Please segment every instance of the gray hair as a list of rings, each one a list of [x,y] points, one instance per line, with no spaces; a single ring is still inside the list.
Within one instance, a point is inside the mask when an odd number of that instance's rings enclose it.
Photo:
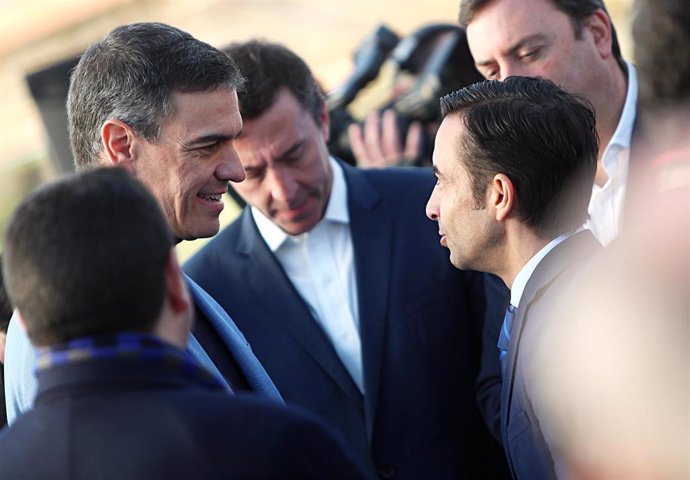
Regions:
[[[241,89],[244,80],[233,61],[217,49],[176,28],[161,23],[137,23],[118,27],[99,42],[89,47],[82,56],[71,77],[67,103],[69,131],[75,165],[78,170],[89,169],[99,166],[102,147],[100,129],[106,120],[115,119],[123,122],[148,141],[155,141],[159,138],[162,126],[174,112],[173,97],[174,92],[192,92],[207,91],[222,87],[236,90]]]

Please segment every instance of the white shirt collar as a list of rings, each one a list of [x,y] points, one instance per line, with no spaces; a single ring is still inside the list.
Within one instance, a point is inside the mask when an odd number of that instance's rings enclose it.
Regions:
[[[554,239],[547,244],[528,261],[517,274],[513,282],[511,290],[511,297],[510,301],[511,305],[518,307],[525,288],[534,271],[543,258],[558,245],[576,232],[563,234]],[[582,228],[578,230],[579,232]]]
[[[623,149],[629,149],[631,144],[633,129],[635,123],[638,92],[638,82],[636,68],[631,64],[626,62],[628,73],[628,79],[626,97],[621,115],[616,129],[610,141],[605,150],[603,159],[605,169],[609,170],[612,162],[617,159],[617,152]]]
[[[347,186],[342,168],[331,156],[329,159],[333,174],[333,182],[330,196],[324,216],[319,223],[326,221],[345,224],[349,224],[349,212],[347,206]],[[265,241],[272,252],[276,252],[289,237],[297,241],[309,233],[293,236],[291,236],[274,223],[256,207],[251,207],[251,212],[260,234]]]

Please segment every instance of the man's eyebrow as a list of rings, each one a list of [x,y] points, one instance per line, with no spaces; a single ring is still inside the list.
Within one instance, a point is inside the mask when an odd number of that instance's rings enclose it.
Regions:
[[[285,158],[287,157],[294,153],[301,148],[305,141],[304,139],[300,139],[288,147],[276,157],[279,159]]]
[[[519,40],[513,45],[506,50],[504,54],[510,56],[514,55],[527,44],[537,41],[543,41],[546,37],[542,34],[538,33],[524,37]],[[489,66],[497,62],[493,59],[483,61],[479,62],[475,62],[476,68]]]

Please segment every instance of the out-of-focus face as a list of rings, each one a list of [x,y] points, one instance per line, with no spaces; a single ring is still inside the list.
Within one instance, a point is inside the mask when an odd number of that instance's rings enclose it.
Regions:
[[[328,118],[325,108],[321,116],[321,125],[317,125],[311,114],[301,105],[290,91],[283,87],[272,105],[258,117],[246,120],[242,134],[234,143],[246,173],[246,181],[232,186],[248,204],[257,208],[283,230],[292,235],[299,235],[312,229],[322,218],[327,206],[332,186],[332,174],[326,142],[328,138]]]
[[[471,179],[461,162],[473,159],[462,159],[458,148],[460,136],[465,134],[461,115],[453,114],[444,118],[435,139],[433,158],[433,167],[437,181],[426,207],[426,213],[429,218],[438,222],[441,245],[450,250],[450,261],[455,267],[465,270],[469,269],[483,271],[487,264],[485,260],[490,253],[488,248],[495,242],[495,227],[488,211],[484,206],[478,205],[473,196]]]
[[[181,239],[192,239],[213,236],[218,232],[220,226],[218,217],[223,208],[222,195],[226,193],[229,181],[241,182],[244,178],[244,173],[233,143],[242,130],[242,125],[236,92],[227,88],[218,88],[211,91],[188,93],[178,92],[174,94],[174,113],[163,125],[159,140],[154,142],[141,141],[142,149],[135,167],[135,176],[148,187],[159,202],[175,235]]]
[[[583,27],[578,39],[574,25],[569,17],[555,6],[551,0],[493,0],[477,13],[467,27],[468,43],[478,70],[487,79],[504,79],[510,76],[542,77],[560,85],[568,92],[578,94],[592,100],[598,84],[607,53],[605,42],[598,41],[604,28],[596,15],[584,20]]]

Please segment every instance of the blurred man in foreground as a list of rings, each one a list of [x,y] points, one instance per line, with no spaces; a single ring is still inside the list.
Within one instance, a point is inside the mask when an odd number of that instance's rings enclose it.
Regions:
[[[620,240],[612,245],[594,269],[594,280],[573,291],[564,301],[570,301],[564,320],[545,330],[537,348],[533,376],[540,387],[536,391],[551,427],[549,445],[565,459],[569,478],[604,479],[669,479],[690,478],[690,236],[690,140],[686,132],[690,119],[690,4],[684,0],[636,0],[633,30],[636,60],[640,74],[640,116],[633,155],[648,167],[643,184],[634,190],[645,193],[633,198],[629,224]]]

